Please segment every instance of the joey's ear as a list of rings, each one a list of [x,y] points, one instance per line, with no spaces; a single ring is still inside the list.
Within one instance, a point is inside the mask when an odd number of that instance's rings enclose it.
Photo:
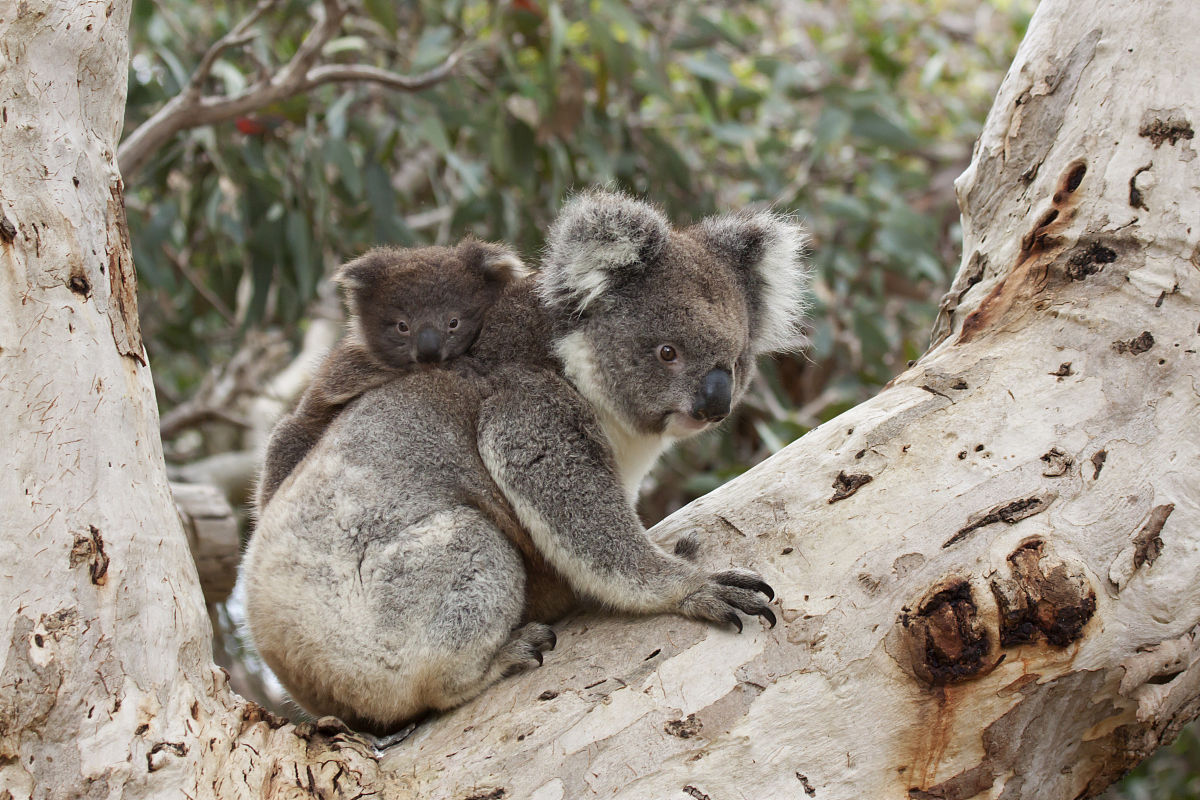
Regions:
[[[350,293],[371,289],[384,274],[389,264],[395,260],[393,251],[388,248],[377,247],[370,250],[339,268],[333,276],[334,282]]]
[[[746,212],[706,218],[688,232],[702,242],[714,253],[730,262],[741,277],[748,294],[748,303],[751,314],[751,341],[756,354],[795,350],[805,344],[801,329],[807,310],[805,295],[809,280],[809,268],[804,256],[808,238],[802,226],[792,218],[770,211],[756,213]]]
[[[486,280],[506,284],[532,274],[514,250],[503,244],[483,242],[468,237],[458,246],[458,253],[464,264],[473,269],[478,269]]]
[[[594,190],[574,196],[563,208],[548,234],[546,252],[538,289],[548,304],[581,313],[613,287],[633,277],[659,256],[670,239],[671,227],[663,214],[649,204],[619,193]]]

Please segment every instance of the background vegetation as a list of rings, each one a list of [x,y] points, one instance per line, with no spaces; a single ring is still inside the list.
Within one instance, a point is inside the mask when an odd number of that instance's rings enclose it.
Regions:
[[[535,262],[547,224],[571,189],[606,183],[649,198],[680,223],[717,211],[759,204],[794,212],[810,226],[816,275],[809,351],[766,367],[747,404],[723,433],[678,448],[647,481],[642,510],[648,524],[732,477],[815,426],[872,395],[926,347],[936,303],[959,264],[959,236],[953,187],[1032,12],[1033,0],[829,0],[726,3],[691,0],[361,1],[323,50],[325,61],[368,64],[407,74],[432,69],[460,50],[466,55],[452,77],[418,93],[402,93],[374,84],[327,85],[215,126],[183,131],[127,178],[127,201],[139,276],[141,314],[164,415],[226,381],[221,408],[169,432],[166,453],[177,466],[253,449],[246,418],[267,377],[285,366],[314,314],[328,313],[326,277],[336,265],[376,243],[452,243],[466,234],[512,242]],[[207,48],[252,10],[249,3],[138,0],[126,130],[132,131],[186,85]],[[324,6],[307,0],[269,2],[257,36],[218,59],[204,88],[213,94],[236,94],[293,56]],[[1191,732],[1113,797],[1199,798],[1200,743]],[[239,503],[246,490],[233,481],[229,493]]]

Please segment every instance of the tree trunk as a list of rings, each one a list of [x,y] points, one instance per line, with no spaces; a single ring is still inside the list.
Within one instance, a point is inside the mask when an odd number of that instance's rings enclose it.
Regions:
[[[380,758],[354,739],[278,720],[231,695],[212,663],[201,593],[165,480],[149,375],[142,363],[113,150],[124,92],[127,2],[65,10],[29,2],[1,9],[0,251],[0,385],[8,445],[0,478],[7,553],[0,589],[8,604],[0,687],[0,796],[71,796],[537,798],[1075,798],[1092,796],[1200,713],[1200,422],[1200,179],[1192,141],[1200,81],[1188,73],[1200,9],[1192,0],[1144,5],[1100,0],[1044,0],[1000,92],[969,169],[959,182],[966,238],[962,268],[944,302],[932,350],[876,398],[813,431],[770,460],[662,523],[654,533],[665,542],[691,528],[704,532],[709,562],[753,565],[779,590],[781,623],[772,631],[750,624],[742,635],[673,617],[636,620],[584,615],[560,625],[559,644],[541,669],[503,682],[468,705],[427,722]]]

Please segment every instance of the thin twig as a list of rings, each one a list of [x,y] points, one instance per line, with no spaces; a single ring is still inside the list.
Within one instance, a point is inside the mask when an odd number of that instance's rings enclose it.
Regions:
[[[254,39],[258,32],[250,29],[260,18],[276,4],[277,0],[261,0],[254,9],[208,49],[202,57],[190,79],[186,91],[199,94],[213,67],[220,56],[229,48],[246,44]]]
[[[164,252],[173,265],[197,292],[232,326],[236,326],[237,322],[236,317],[226,304],[214,293],[209,289],[190,267],[188,263],[187,253],[181,253],[175,250],[171,245],[164,243],[162,247]]]
[[[413,76],[397,74],[386,70],[367,65],[327,65],[314,68],[307,74],[301,90],[306,91],[321,85],[338,82],[371,82],[402,91],[418,91],[433,85],[445,79],[451,74],[462,58],[462,50],[452,54],[440,65],[426,72]]]

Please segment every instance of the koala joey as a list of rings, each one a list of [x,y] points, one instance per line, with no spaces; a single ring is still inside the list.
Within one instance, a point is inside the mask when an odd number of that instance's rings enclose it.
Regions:
[[[409,371],[365,393],[343,411],[263,512],[243,565],[248,627],[258,650],[298,703],[316,715],[333,715],[362,730],[385,733],[430,710],[450,708],[472,697],[503,675],[538,665],[555,640],[546,624],[580,601],[633,614],[672,613],[742,627],[739,614],[757,615],[773,626],[772,591],[758,574],[742,568],[708,573],[694,561],[693,537],[669,553],[650,541],[634,510],[635,489],[658,455],[674,441],[713,427],[741,400],[753,375],[756,356],[796,345],[805,279],[800,228],[771,212],[722,215],[678,231],[654,207],[619,194],[592,191],[570,200],[552,227],[541,272],[510,282],[487,313],[476,344],[457,364],[472,362],[475,368]]]
[[[462,355],[476,341],[485,310],[494,302],[506,284],[527,272],[519,258],[504,246],[467,239],[454,248],[434,247],[415,249],[377,247],[340,268],[333,279],[344,289],[350,313],[347,334],[324,360],[294,411],[276,424],[268,443],[256,506],[261,510],[342,408],[364,392],[388,381],[415,364],[441,363]]]

